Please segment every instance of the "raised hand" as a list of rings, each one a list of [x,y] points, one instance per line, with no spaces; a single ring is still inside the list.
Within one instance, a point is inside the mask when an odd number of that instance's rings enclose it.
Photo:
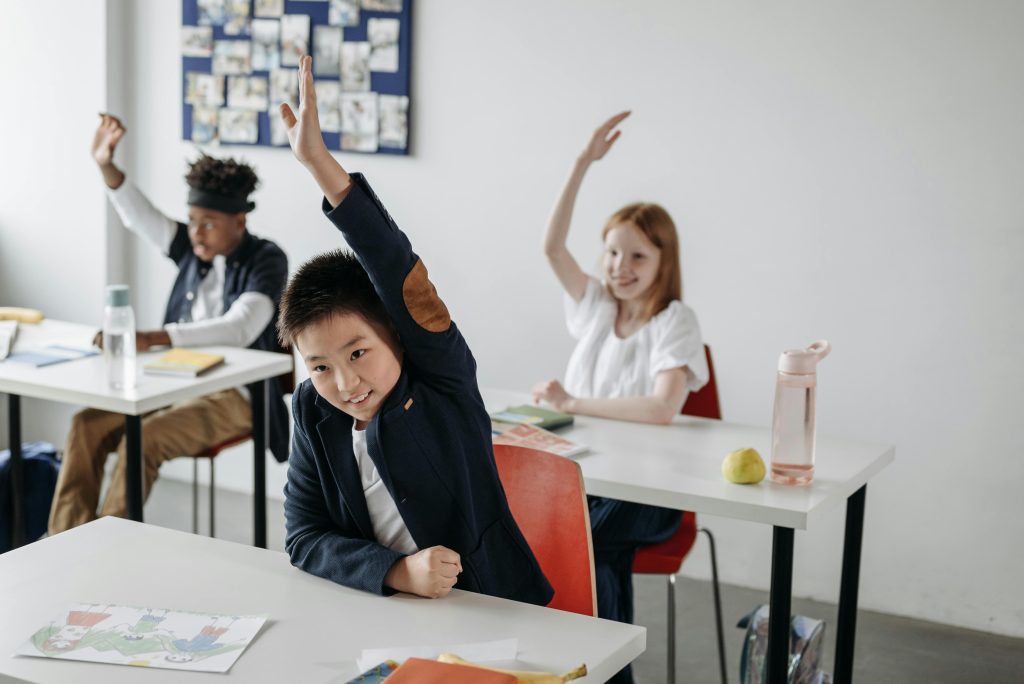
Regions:
[[[126,131],[121,121],[116,117],[109,114],[100,113],[101,121],[94,135],[91,152],[94,159],[100,167],[109,166],[113,161],[113,156],[118,143],[124,135]]]
[[[585,149],[580,156],[580,159],[589,162],[597,161],[603,158],[622,133],[614,128],[632,113],[629,111],[624,111],[610,118],[595,130]]]
[[[297,115],[286,102],[280,105],[280,113],[287,130],[288,139],[294,154],[299,161],[307,166],[315,163],[329,153],[324,143],[319,122],[311,64],[313,59],[307,55],[300,58],[298,79],[299,91],[299,110]]]

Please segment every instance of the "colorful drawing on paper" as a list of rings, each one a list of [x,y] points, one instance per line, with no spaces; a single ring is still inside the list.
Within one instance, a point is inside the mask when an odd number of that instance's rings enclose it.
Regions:
[[[227,672],[260,630],[268,616],[232,616],[124,606],[89,604],[73,604],[57,618],[38,630],[15,653],[19,655],[147,667],[213,672]]]

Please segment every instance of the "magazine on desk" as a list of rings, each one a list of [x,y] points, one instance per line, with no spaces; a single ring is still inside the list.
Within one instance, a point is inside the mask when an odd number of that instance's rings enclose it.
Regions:
[[[566,457],[573,457],[587,452],[589,447],[572,441],[531,424],[517,423],[505,423],[492,420],[492,440],[494,444],[502,444],[520,446],[545,451]]]

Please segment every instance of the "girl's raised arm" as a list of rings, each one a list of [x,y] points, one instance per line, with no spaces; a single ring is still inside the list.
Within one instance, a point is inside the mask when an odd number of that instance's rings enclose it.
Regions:
[[[587,146],[578,158],[553,210],[545,236],[544,250],[551,266],[566,292],[577,302],[581,300],[586,290],[587,277],[567,248],[566,242],[575,203],[581,184],[590,164],[603,158],[621,134],[620,130],[614,130],[619,123],[629,116],[631,112],[626,111],[613,116],[599,127],[593,134]]]

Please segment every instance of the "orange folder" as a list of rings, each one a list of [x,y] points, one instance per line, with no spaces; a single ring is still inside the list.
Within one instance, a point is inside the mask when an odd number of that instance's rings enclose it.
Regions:
[[[393,673],[386,678],[386,684],[517,684],[516,676],[487,669],[416,658],[409,658]]]

